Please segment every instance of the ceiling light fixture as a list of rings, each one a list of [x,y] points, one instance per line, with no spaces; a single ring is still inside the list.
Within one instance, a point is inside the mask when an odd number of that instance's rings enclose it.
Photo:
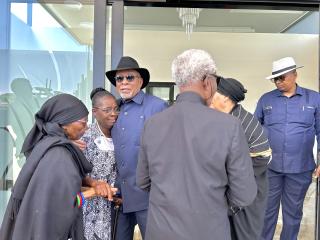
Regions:
[[[186,28],[186,33],[189,40],[191,35],[193,31],[193,30],[196,25],[196,22],[199,17],[199,16],[201,9],[197,8],[177,8],[178,14],[179,12],[179,17],[182,21],[182,25]]]

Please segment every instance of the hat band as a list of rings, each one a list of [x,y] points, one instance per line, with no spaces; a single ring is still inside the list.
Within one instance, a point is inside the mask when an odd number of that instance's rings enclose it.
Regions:
[[[284,71],[289,70],[293,68],[296,68],[296,65],[292,65],[292,66],[284,68],[280,70],[272,72],[272,76],[273,75],[280,73]]]

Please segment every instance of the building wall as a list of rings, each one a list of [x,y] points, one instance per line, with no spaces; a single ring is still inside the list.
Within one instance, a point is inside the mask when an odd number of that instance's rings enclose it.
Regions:
[[[171,82],[171,63],[174,58],[183,51],[190,48],[200,48],[209,52],[215,59],[218,69],[218,75],[235,78],[242,82],[248,91],[246,98],[243,104],[250,111],[254,111],[258,99],[264,92],[274,89],[274,84],[264,78],[271,75],[272,61],[283,57],[290,56],[294,57],[298,65],[304,65],[305,67],[298,70],[299,77],[297,82],[302,86],[318,91],[318,35],[306,34],[271,34],[249,33],[203,33],[196,32],[192,34],[190,40],[186,40],[186,36],[183,32],[165,31],[157,31],[125,30],[125,38],[124,55],[128,55],[136,57],[139,61],[140,65],[149,69],[151,76],[151,81],[160,82]]]

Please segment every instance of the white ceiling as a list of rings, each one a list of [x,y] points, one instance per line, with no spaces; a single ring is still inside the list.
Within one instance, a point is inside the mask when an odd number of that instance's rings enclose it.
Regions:
[[[282,32],[305,16],[309,12],[299,11],[267,10],[226,9],[202,9],[197,20],[197,25],[194,31],[207,32],[245,32],[268,33],[278,33]],[[65,0],[63,4],[42,3],[42,4],[48,12],[74,36],[78,43],[92,45],[93,33],[93,24],[94,10],[92,0],[83,1]],[[144,7],[125,7],[124,17],[125,29],[153,30],[166,31],[185,31],[176,8]]]

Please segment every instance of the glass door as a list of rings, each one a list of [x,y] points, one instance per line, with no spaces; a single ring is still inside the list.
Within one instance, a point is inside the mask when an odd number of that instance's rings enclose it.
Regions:
[[[20,152],[24,139],[34,123],[34,115],[39,109],[43,102],[52,96],[61,93],[70,93],[81,99],[90,109],[91,105],[89,96],[93,85],[93,73],[92,69],[93,55],[93,35],[94,1],[15,1],[5,0],[0,3],[1,10],[0,25],[1,34],[0,39],[0,148],[0,222],[2,222],[2,217],[14,183],[26,159]]]

